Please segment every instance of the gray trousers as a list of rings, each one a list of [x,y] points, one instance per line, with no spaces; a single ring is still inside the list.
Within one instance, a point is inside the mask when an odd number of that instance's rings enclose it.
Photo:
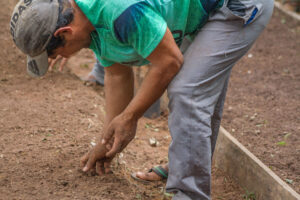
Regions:
[[[96,80],[99,84],[104,85],[104,79],[105,73],[104,68],[100,63],[98,59],[96,57],[96,61],[92,70],[90,73],[90,75],[93,75],[96,79]]]
[[[184,54],[184,63],[180,71],[168,87],[169,105],[170,112],[169,119],[169,127],[172,139],[169,149],[169,175],[166,188],[167,192],[175,192],[174,200],[205,200],[210,199],[211,185],[211,163],[221,120],[226,91],[232,67],[250,48],[267,24],[272,14],[273,8],[273,0],[225,0],[224,6],[211,15],[208,22],[201,30],[186,50]]]

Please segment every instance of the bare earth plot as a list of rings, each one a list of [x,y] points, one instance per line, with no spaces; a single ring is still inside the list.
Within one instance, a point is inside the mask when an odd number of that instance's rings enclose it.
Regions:
[[[288,17],[275,9],[273,16],[270,23],[249,53],[233,69],[226,101],[223,120],[223,126],[235,137],[295,190],[300,194],[300,84],[300,23]]]
[[[49,73],[44,78],[38,79],[29,78],[26,74],[25,63],[25,58],[12,44],[8,26],[10,15],[16,1],[0,1],[0,47],[0,132],[0,199],[155,199],[167,198],[163,191],[164,183],[160,182],[147,185],[134,181],[130,178],[130,173],[137,170],[144,170],[156,164],[167,162],[167,150],[170,139],[167,126],[166,116],[153,120],[142,119],[135,139],[113,164],[114,174],[101,177],[90,174],[86,175],[81,172],[79,166],[79,158],[90,148],[90,144],[101,132],[105,113],[103,105],[103,92],[101,87],[87,87],[66,69],[64,73]],[[296,54],[299,49],[299,25],[287,18],[283,21],[283,16],[277,11],[269,27],[251,52],[252,58],[247,57],[236,66],[233,72],[228,97],[225,108],[223,125],[278,174],[284,179],[292,180],[291,187],[299,187],[299,141],[297,137],[299,130],[299,72],[299,59]],[[213,182],[213,199],[230,199],[234,200],[243,199],[245,191],[221,172],[214,169]],[[82,54],[78,63],[84,68],[85,62],[92,63],[92,55]],[[158,147],[150,147],[149,142],[150,137],[155,137],[159,143]]]
[[[16,50],[11,40],[8,27],[11,11],[17,1],[0,1],[0,8],[0,47],[0,130],[0,199],[99,199],[103,200],[118,199],[158,199],[169,198],[164,193],[164,183],[160,182],[144,185],[131,179],[129,174],[134,171],[147,169],[155,164],[167,162],[167,150],[170,139],[165,116],[153,121],[142,119],[139,125],[137,136],[135,140],[113,164],[114,174],[100,177],[93,174],[82,174],[79,165],[79,159],[89,149],[90,145],[101,132],[103,124],[104,111],[103,104],[103,92],[101,87],[87,87],[74,75],[67,70],[63,73],[48,73],[45,77],[38,79],[32,79],[26,75],[25,64],[25,56]],[[214,169],[214,192],[213,197],[217,199],[241,199],[245,192],[221,172]],[[156,137],[159,143],[158,147],[151,147],[148,142],[150,137]],[[92,59],[92,54],[87,58]]]

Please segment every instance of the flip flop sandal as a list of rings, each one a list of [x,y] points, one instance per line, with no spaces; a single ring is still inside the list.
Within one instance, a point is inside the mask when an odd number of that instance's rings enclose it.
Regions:
[[[157,166],[152,168],[148,171],[148,173],[153,172],[155,173],[163,179],[159,180],[152,180],[154,181],[146,180],[142,179],[136,176],[136,173],[132,173],[131,176],[134,179],[141,182],[145,183],[149,183],[151,182],[164,180],[168,178],[168,171],[166,170],[161,166]]]

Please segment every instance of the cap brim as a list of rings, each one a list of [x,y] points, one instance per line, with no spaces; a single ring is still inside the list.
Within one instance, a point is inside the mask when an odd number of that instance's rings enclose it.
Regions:
[[[27,71],[30,76],[35,77],[39,77],[44,75],[47,73],[49,65],[48,60],[48,55],[46,51],[43,52],[43,53],[39,55],[34,57],[28,56],[27,57]]]

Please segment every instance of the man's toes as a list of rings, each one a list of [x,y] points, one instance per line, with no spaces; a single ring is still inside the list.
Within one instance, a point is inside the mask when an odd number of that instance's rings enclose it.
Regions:
[[[145,180],[150,180],[148,181],[155,180],[161,180],[161,177],[156,174],[157,173],[151,172],[145,173],[141,172],[137,172],[136,175],[138,178]]]
[[[137,172],[136,175],[136,177],[144,180],[147,180],[145,174],[146,173],[141,172]]]

